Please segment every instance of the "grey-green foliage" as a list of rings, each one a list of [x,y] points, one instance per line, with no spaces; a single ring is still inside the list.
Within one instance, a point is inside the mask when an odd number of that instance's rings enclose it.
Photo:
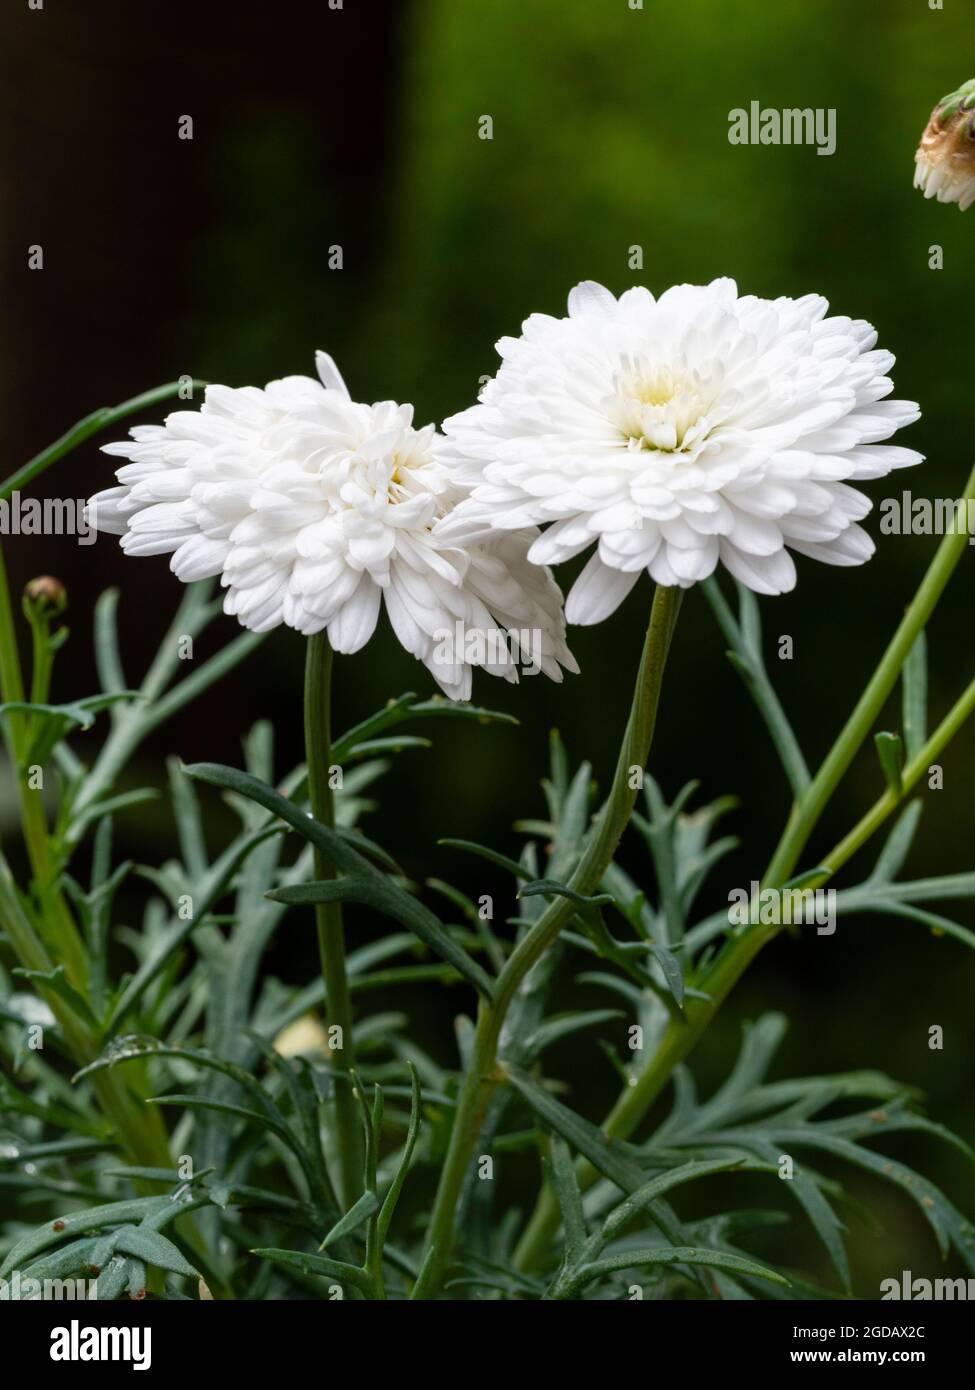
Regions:
[[[810,1297],[824,1292],[800,1270],[777,1271],[760,1255],[764,1230],[774,1221],[808,1221],[828,1254],[840,1292],[851,1286],[838,1179],[815,1166],[824,1158],[897,1186],[918,1204],[940,1247],[972,1267],[972,1229],[945,1195],[875,1146],[889,1134],[912,1131],[959,1143],[920,1113],[911,1092],[877,1073],[769,1080],[784,1020],[770,1015],[753,1026],[725,1083],[702,1103],[686,1068],[676,1073],[671,1113],[640,1143],[611,1140],[573,1107],[573,1088],[546,1075],[568,1046],[589,1045],[589,1056],[628,1086],[668,1024],[701,994],[701,968],[730,926],[726,909],[702,915],[698,904],[738,841],[720,830],[737,805],[731,796],[698,806],[693,782],[669,801],[650,775],[622,853],[589,898],[567,887],[599,801],[589,764],[573,769],[561,740],[553,734],[542,815],[517,822],[525,841],[516,859],[464,838],[443,841],[438,872],[420,889],[359,826],[397,753],[421,754],[431,741],[399,730],[409,720],[504,718],[488,711],[404,694],[335,741],[344,774],[333,831],[308,816],[304,768],[278,769],[271,727],[259,723],[244,739],[241,769],[171,762],[158,787],[132,787],[127,768],[146,735],[245,659],[260,639],[240,636],[179,682],[176,635],[201,633],[217,611],[208,586],[191,586],[150,671],[130,690],[118,651],[113,593],[98,604],[95,635],[102,690],[88,699],[30,710],[35,746],[57,772],[56,866],[84,937],[91,977],[81,993],[58,961],[16,970],[0,957],[0,1191],[8,1211],[0,1236],[2,1266],[41,1278],[97,1276],[100,1296],[289,1296],[406,1297],[421,1270],[423,1220],[449,1135],[460,1072],[470,1059],[472,1009],[490,997],[513,946],[557,897],[574,905],[570,927],[523,979],[507,1015],[498,1054],[506,1082],[491,1096],[477,1148],[497,1161],[499,1181],[482,1182],[473,1170],[462,1194],[450,1297],[626,1298],[635,1284],[654,1297]],[[314,902],[339,899],[381,931],[348,954],[350,990],[357,1004],[355,1093],[362,1111],[365,1159],[361,1196],[346,1210],[336,1196],[330,1114],[336,1084],[319,1018],[325,1001],[321,980],[284,982],[267,971],[267,952],[286,917],[310,930]],[[975,937],[928,904],[975,895],[975,874],[913,882],[901,878],[921,812],[917,800],[903,808],[869,876],[837,894],[841,915],[893,914],[929,928],[951,950]],[[804,760],[764,670],[758,605],[743,591],[736,618],[714,584],[709,597],[794,787],[807,777]],[[511,1260],[525,1214],[507,1193],[506,1164],[535,1165],[537,1154],[561,1207],[562,1233],[541,1274],[519,1274]],[[111,1077],[167,1118],[172,1165],[127,1164],[97,1087]],[[371,992],[418,985],[450,991],[458,1016],[456,1057],[444,1058],[420,1047],[407,1013],[369,1013]],[[115,824],[143,799],[168,796],[177,853],[157,864],[115,863]],[[510,877],[513,911],[506,924],[485,919],[463,882],[475,858]],[[906,669],[902,738],[909,757],[921,746],[926,722],[923,644]],[[44,930],[33,893],[18,891],[1,863],[5,929],[14,931],[20,913]],[[83,1024],[98,1056],[77,1069],[63,1018]],[[762,1209],[737,1210],[743,1172],[765,1192]],[[336,879],[312,882],[312,847],[336,867]],[[686,1216],[690,1186],[707,1195],[708,1216]],[[44,1050],[24,1045],[29,1022],[44,1026]],[[630,1028],[642,1029],[642,1050],[623,1046]],[[598,1180],[580,1187],[583,1160]]]

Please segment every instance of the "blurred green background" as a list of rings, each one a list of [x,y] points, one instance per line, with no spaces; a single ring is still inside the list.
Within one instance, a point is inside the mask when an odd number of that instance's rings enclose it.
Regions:
[[[0,380],[12,468],[84,413],[184,373],[236,385],[312,370],[315,347],[335,355],[355,396],[415,401],[419,421],[436,420],[469,404],[496,361],[492,345],[532,311],[561,312],[568,288],[584,277],[621,289],[736,276],[742,291],[770,297],[822,292],[838,313],[870,319],[896,357],[896,395],[920,400],[924,418],[903,437],[929,460],[902,484],[932,497],[957,495],[972,463],[969,334],[975,297],[975,215],[925,201],[912,188],[913,150],[935,100],[971,75],[975,16],[953,0],[938,11],[922,0],[690,0],[631,9],[625,0],[434,0],[345,6],[200,3],[184,15],[159,2],[88,1],[5,18],[13,116],[3,160],[6,366]],[[972,1140],[973,961],[962,946],[888,919],[855,920],[829,938],[778,941],[751,970],[694,1058],[701,1082],[713,1085],[731,1063],[743,1020],[774,1007],[793,1019],[780,1066],[793,1073],[879,1067],[926,1092],[931,1113]],[[518,729],[437,725],[435,752],[408,752],[390,773],[368,827],[421,880],[435,874],[511,908],[510,884],[435,844],[439,834],[460,835],[516,851],[515,819],[538,814],[548,730],[559,727],[574,759],[590,758],[604,786],[615,756],[651,591],[642,584],[609,623],[573,633],[582,674],[559,688],[540,678],[515,689],[482,677],[475,698],[518,715]],[[743,841],[704,894],[708,911],[763,869],[788,807],[784,781],[703,599],[692,592],[683,607],[651,765],[669,799],[693,776],[704,800],[731,791],[743,799],[730,827]],[[762,604],[770,667],[811,762],[824,755],[912,593],[936,542],[877,534],[878,554],[864,571],[837,571],[800,560],[797,592]],[[72,640],[59,668],[59,697],[91,692],[90,604],[103,586],[120,584],[125,645],[133,671],[149,658],[178,596],[164,560],[126,561],[110,538],[88,549],[51,537],[8,543],[14,583],[52,571],[70,588]],[[297,760],[302,644],[284,630],[229,684],[216,689],[145,753],[144,780],[156,780],[162,753],[239,761],[239,738],[257,718],[275,723],[282,771]],[[880,1224],[850,1218],[859,1295],[904,1268],[932,1277],[943,1272],[924,1219],[890,1187],[854,1183]],[[915,877],[975,869],[971,807],[975,730],[967,728],[950,749],[907,870]],[[338,662],[337,726],[354,722],[393,694],[431,684],[384,627],[363,654]],[[971,677],[972,561],[966,556],[930,631],[932,715],[940,716]],[[728,113],[755,100],[765,107],[835,108],[837,150],[729,145]],[[552,1054],[549,1070],[572,1079],[572,1103],[598,1119],[618,1085],[605,1057],[588,1040]],[[881,774],[871,753],[858,762],[821,826],[820,849],[839,838],[880,791]],[[899,1150],[975,1213],[975,1190],[965,1160],[925,1139]],[[42,481],[50,494],[83,496],[108,482],[111,463],[91,444]],[[131,812],[123,851],[156,863],[172,844],[163,806]],[[430,1043],[451,1059],[455,995],[430,989],[413,999]],[[269,962],[285,979],[306,980],[316,965],[312,937],[296,917]],[[799,1221],[766,1252],[828,1278],[820,1251]],[[26,245],[44,244],[44,272],[26,271]],[[9,788],[0,805],[5,848],[14,830]],[[901,479],[867,485],[875,500],[900,493]],[[775,660],[779,635],[794,637],[794,661]],[[176,139],[181,114],[194,115],[194,140]],[[927,1049],[930,1025],[944,1026],[944,1051]],[[480,116],[493,117],[493,141],[478,139]],[[627,846],[626,864],[642,874],[640,847]],[[642,247],[643,273],[628,269],[631,247]],[[333,245],[343,247],[343,269],[327,267]],[[928,268],[933,246],[943,247],[943,270]],[[864,874],[872,848],[847,873]]]

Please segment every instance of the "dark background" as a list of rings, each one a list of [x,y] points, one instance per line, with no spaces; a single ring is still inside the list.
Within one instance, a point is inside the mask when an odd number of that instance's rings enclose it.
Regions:
[[[934,101],[971,75],[975,7],[957,0],[933,11],[924,0],[690,0],[631,11],[624,0],[345,0],[345,4],[135,0],[46,0],[42,12],[12,0],[3,6],[2,245],[4,475],[89,411],[184,374],[239,386],[312,369],[316,347],[334,354],[355,397],[414,400],[421,423],[465,407],[496,364],[491,344],[536,309],[559,314],[572,283],[594,277],[615,290],[735,275],[744,293],[828,296],[836,312],[869,319],[897,358],[896,395],[921,401],[925,416],[902,439],[928,455],[922,472],[868,486],[876,501],[905,487],[936,497],[958,494],[971,464],[971,328],[975,286],[975,214],[926,202],[911,188],[913,151]],[[975,1140],[971,1103],[973,961],[962,946],[886,919],[856,920],[829,938],[778,941],[745,979],[698,1052],[694,1067],[707,1085],[730,1065],[743,1019],[774,1006],[794,1020],[778,1074],[880,1067],[927,1092],[931,1113]],[[474,698],[518,715],[520,728],[432,725],[437,751],[406,753],[391,772],[368,831],[395,850],[418,880],[437,874],[510,907],[510,885],[436,845],[437,834],[457,834],[516,851],[515,819],[540,814],[548,729],[559,727],[575,760],[588,756],[605,786],[625,713],[650,591],[643,583],[609,623],[572,633],[583,674],[559,688],[538,677],[515,690],[483,676]],[[784,780],[701,596],[690,593],[678,628],[651,765],[669,798],[692,776],[706,799],[731,791],[743,798],[732,827],[744,844],[714,879],[705,909],[762,871],[788,808]],[[796,594],[762,602],[770,666],[811,763],[826,753],[935,548],[932,539],[878,536],[878,556],[862,571],[833,570],[800,559]],[[45,536],[7,543],[14,590],[36,573],[55,572],[70,589],[72,639],[59,664],[56,698],[91,693],[90,605],[106,585],[122,586],[123,647],[131,681],[147,663],[179,596],[165,560],[126,560],[110,537],[89,548]],[[240,736],[259,717],[275,722],[282,772],[299,759],[301,641],[286,629],[144,750],[134,777],[157,782],[162,753],[240,762]],[[945,790],[933,793],[907,871],[911,878],[973,869],[971,794],[975,733],[965,730],[945,757]],[[891,1189],[855,1185],[881,1219],[882,1237],[854,1219],[853,1246],[861,1294],[904,1266],[929,1275],[942,1272],[923,1219]],[[365,652],[337,663],[336,726],[346,727],[401,690],[430,691],[430,681],[383,626]],[[829,159],[808,148],[730,146],[727,113],[755,99],[765,107],[835,107],[839,147]],[[971,676],[972,561],[966,556],[930,630],[932,716],[940,717]],[[552,1055],[550,1069],[574,1079],[574,1104],[597,1119],[618,1086],[606,1059],[588,1042]],[[827,815],[807,861],[841,836],[880,791],[880,771],[871,753],[859,760]],[[38,490],[80,498],[111,482],[112,466],[94,441],[42,478]],[[123,852],[156,864],[173,846],[165,809],[137,808],[122,819]],[[965,1162],[924,1139],[900,1150],[973,1212],[975,1196]],[[312,939],[297,926],[273,951],[272,969],[300,982],[316,967]],[[428,1038],[451,1060],[454,994],[418,994]],[[781,1255],[826,1275],[818,1251],[797,1222]],[[792,634],[796,659],[778,662],[776,637]],[[27,246],[44,245],[44,271],[27,271]],[[8,792],[0,800],[5,842],[15,826]],[[945,1050],[928,1050],[927,1028],[944,1026]],[[494,116],[493,142],[476,138],[480,115]],[[631,245],[643,246],[643,274],[627,269]],[[193,116],[193,141],[176,138],[181,115]],[[639,847],[629,846],[627,865],[646,878]],[[327,269],[333,244],[343,246],[344,269]],[[943,246],[944,270],[928,268],[932,245]],[[873,847],[847,873],[866,871]]]

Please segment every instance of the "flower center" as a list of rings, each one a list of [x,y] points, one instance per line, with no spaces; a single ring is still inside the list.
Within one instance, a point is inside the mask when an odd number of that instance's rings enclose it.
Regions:
[[[695,373],[683,374],[662,366],[655,369],[630,372],[618,377],[614,416],[629,448],[674,453],[687,453],[703,442],[710,426],[706,413],[713,402],[713,395]]]
[[[668,369],[663,369],[654,377],[642,380],[637,379],[633,387],[633,399],[644,404],[654,406],[665,406],[679,393],[679,385],[675,381],[673,373]]]

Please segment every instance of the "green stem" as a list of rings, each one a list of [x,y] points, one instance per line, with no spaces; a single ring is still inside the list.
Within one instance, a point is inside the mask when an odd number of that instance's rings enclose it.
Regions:
[[[750,640],[744,627],[735,619],[716,579],[713,575],[700,585],[730,648],[728,654],[754,699],[778,752],[794,796],[802,797],[810,782],[810,777],[802,752],[766,670],[759,645],[754,639]],[[742,589],[742,602],[755,603],[754,594]]]
[[[59,963],[64,963],[71,982],[84,992],[89,968],[84,946],[57,883],[57,868],[52,854],[40,795],[26,787],[23,770],[29,735],[26,718],[15,715],[4,721],[9,727],[8,746],[19,791],[22,830],[38,894],[39,905]],[[92,1082],[103,1111],[111,1119],[132,1162],[150,1166],[169,1166],[170,1158],[167,1137],[161,1114],[136,1099],[116,1074],[99,1072]],[[22,967],[35,970],[50,971],[53,963],[45,946],[21,908],[5,861],[0,860],[0,922]],[[0,550],[0,689],[4,703],[23,700],[24,686],[3,555]],[[95,1059],[101,1049],[97,1042],[56,995],[42,990],[80,1067]]]
[[[422,1271],[411,1296],[417,1299],[434,1297],[439,1288],[451,1256],[457,1205],[487,1106],[504,1073],[497,1056],[499,1038],[511,1001],[529,970],[554,941],[578,908],[571,900],[561,897],[553,900],[533,927],[521,938],[499,976],[491,1001],[480,1003],[471,1059],[458,1100],[449,1147],[431,1216]],[[576,893],[589,894],[598,889],[633,810],[641,777],[647,761],[654,728],[664,670],[682,595],[680,589],[656,588],[631,709],[607,801],[569,884]]]
[[[337,903],[316,903],[315,915],[329,1027],[341,1029],[341,1044],[329,1053],[336,1076],[335,1119],[341,1197],[348,1209],[360,1196],[362,1176],[361,1141],[351,1074],[354,1064],[352,1009],[347,977],[341,904]],[[332,650],[325,632],[311,636],[307,643],[304,701],[304,717],[310,808],[315,819],[330,828],[335,828],[334,805],[330,780],[331,752],[331,684]],[[315,878],[326,879],[335,877],[334,865],[317,849],[314,858]]]
[[[171,1161],[167,1138],[160,1113],[136,1098],[127,1088],[118,1074],[108,1070],[92,1074],[92,1085],[102,1109],[114,1125],[131,1162],[143,1166],[170,1167]],[[0,925],[22,968],[48,973],[52,968],[52,960],[20,904],[6,861],[0,856]],[[38,991],[51,1008],[77,1066],[85,1066],[100,1054],[99,1042],[58,995],[37,981]]]
[[[621,1094],[601,1128],[609,1138],[629,1139],[668,1081],[675,1067],[683,1061],[699,1040],[738,979],[760,950],[778,932],[778,927],[754,926],[733,940],[717,958],[712,969],[694,986],[707,994],[707,999],[688,998],[682,1019],[671,1020],[650,1063]],[[528,1272],[541,1267],[560,1220],[558,1203],[549,1187],[544,1187],[514,1254],[513,1261],[516,1270]],[[577,1164],[577,1177],[584,1192],[601,1176],[587,1160]]]
[[[99,409],[76,424],[60,438],[0,484],[0,500],[9,499],[13,493],[23,488],[65,455],[96,433],[108,428],[130,415],[149,408],[178,394],[184,389],[185,382],[177,381],[148,391],[117,406]],[[191,384],[194,390],[206,386],[205,382],[195,381]]]
[[[19,703],[24,701],[24,688],[6,570],[3,554],[0,549],[0,698],[5,703]],[[17,782],[20,783],[20,765],[23,757],[26,717],[23,713],[11,713],[3,718],[3,728],[4,738]]]
[[[759,951],[780,932],[779,925],[753,926],[732,941],[697,987],[708,994],[708,1000],[689,999],[683,1021],[671,1022],[649,1066],[637,1077],[635,1084],[623,1092],[602,1127],[607,1136],[623,1139],[630,1137],[668,1081],[675,1067],[689,1054],[740,977]],[[975,685],[973,681],[912,761],[904,768],[900,794],[888,790],[838,845],[822,860],[823,874],[806,885],[810,890],[827,881],[888,819],[975,710]],[[545,1189],[515,1253],[515,1267],[525,1271],[536,1267],[547,1247],[559,1218],[557,1203],[549,1190]],[[600,1175],[588,1162],[578,1167],[581,1186],[587,1189]]]
[[[824,872],[820,881],[824,882],[843,866],[892,814],[975,710],[975,680],[973,680],[919,752],[903,769],[900,790],[896,793],[889,789],[844,838],[822,861]],[[810,887],[818,886],[811,882]]]
[[[57,883],[59,872],[51,848],[41,794],[27,784],[27,764],[30,742],[30,723],[27,714],[19,713],[4,717],[9,729],[7,744],[18,792],[21,826],[45,926],[72,983],[83,989],[87,979],[87,959],[81,939]],[[5,704],[24,701],[24,685],[5,564],[0,550],[0,697]]]
[[[911,648],[926,625],[942,593],[968,545],[969,538],[965,501],[975,497],[975,472],[973,468],[957,511],[955,531],[944,537],[918,590],[866,689],[805,794],[797,803],[766,872],[765,883],[779,887],[789,879],[826,805],[868,734],[898,679]]]
[[[787,882],[834,791],[862,745],[900,675],[903,666],[969,543],[966,502],[975,495],[975,472],[973,468],[956,512],[955,531],[944,536],[917,592],[858,703],[810,785],[797,800],[762,881],[762,887],[782,887]],[[618,1099],[602,1128],[609,1137],[629,1138],[661,1092],[676,1066],[689,1055],[708,1027],[718,1009],[759,951],[778,933],[778,926],[755,925],[729,940],[695,987],[708,995],[707,1000],[689,999],[682,1019],[672,1019],[651,1062]],[[559,1208],[553,1193],[545,1187],[513,1256],[515,1268],[526,1272],[541,1266],[559,1222]],[[897,799],[884,797],[840,847],[848,857],[894,808]],[[914,761],[918,765],[940,734],[952,725],[944,743],[958,725],[953,723],[970,692],[963,699]],[[591,1185],[599,1175],[589,1162],[581,1161],[578,1170],[583,1190]]]

